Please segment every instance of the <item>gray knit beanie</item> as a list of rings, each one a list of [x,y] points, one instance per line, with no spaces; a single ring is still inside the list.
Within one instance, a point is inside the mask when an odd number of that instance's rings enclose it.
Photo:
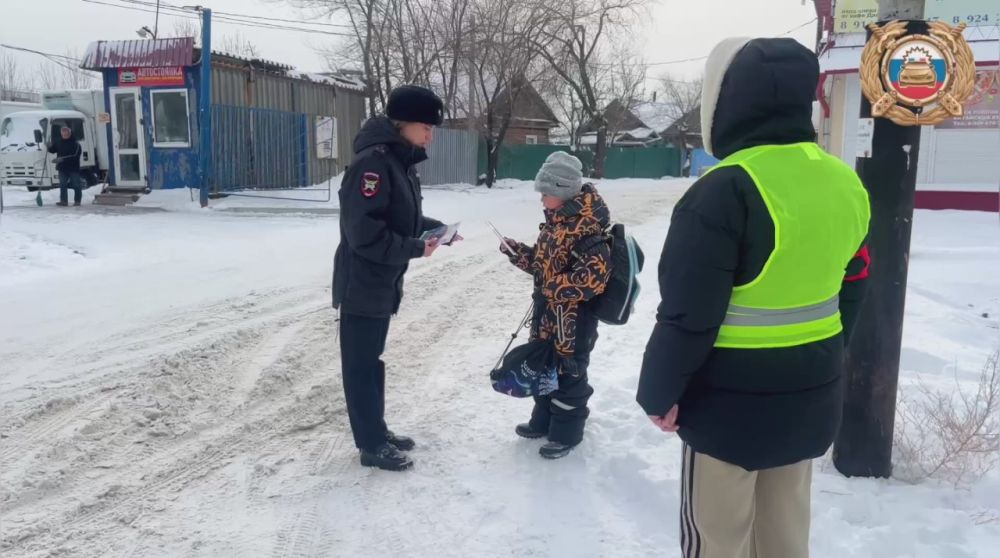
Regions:
[[[536,176],[535,183],[535,190],[540,193],[548,195],[564,200],[569,200],[579,194],[583,185],[582,164],[579,159],[565,152],[557,151],[548,156]]]

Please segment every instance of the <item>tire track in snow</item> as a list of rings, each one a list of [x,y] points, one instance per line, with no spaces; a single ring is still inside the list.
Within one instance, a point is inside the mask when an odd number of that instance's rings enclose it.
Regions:
[[[22,374],[28,376],[41,373],[44,369],[57,368],[67,371],[56,381],[44,381],[33,384],[34,389],[48,394],[78,391],[80,384],[95,380],[103,382],[102,373],[116,372],[139,365],[162,354],[165,347],[178,346],[183,347],[223,336],[228,333],[269,323],[283,316],[294,316],[309,310],[321,309],[328,299],[326,295],[317,296],[316,291],[304,292],[300,290],[280,289],[274,291],[231,298],[208,307],[194,306],[181,308],[166,318],[139,329],[123,332],[104,334],[98,339],[86,335],[76,348],[60,345],[58,353],[49,353],[16,363]],[[16,414],[36,400],[37,396],[30,396],[1,406],[4,412]]]
[[[105,406],[116,396],[116,388],[112,388],[89,399],[82,395],[67,408],[49,412],[42,411],[39,418],[27,421],[25,426],[5,436],[0,452],[0,471],[10,471],[15,469],[14,465],[22,461],[33,457],[32,449],[51,444],[53,439],[73,427],[75,423]]]
[[[279,408],[272,409],[266,405],[268,393],[263,400],[242,410],[252,413],[249,418],[257,418],[257,424],[248,423],[248,417],[239,417],[240,405],[234,405],[235,411],[223,419],[223,433],[213,437],[211,429],[200,432],[198,439],[181,441],[158,449],[145,460],[130,467],[132,474],[120,471],[115,476],[138,476],[141,471],[148,470],[146,477],[154,480],[137,489],[111,489],[91,505],[83,506],[68,514],[69,519],[61,522],[61,527],[70,528],[73,532],[91,534],[102,522],[141,514],[144,503],[155,499],[156,495],[180,492],[193,481],[206,476],[238,456],[260,446],[261,438],[271,439],[283,436],[289,431],[321,421],[314,416],[314,402],[308,399],[292,412],[283,412],[279,402]],[[307,312],[305,319],[276,330],[271,337],[262,339],[255,351],[249,351],[234,363],[234,367],[253,374],[253,363],[265,368],[279,361],[295,332],[308,325],[329,324],[330,317],[316,316],[315,312]],[[309,363],[329,357],[324,347],[314,344],[306,346],[298,357]],[[44,530],[28,529],[25,538],[15,534],[14,539],[30,539]],[[225,431],[225,424],[235,424],[236,428]],[[290,439],[284,445],[294,445],[296,440]],[[315,375],[315,370],[310,370],[309,380]],[[120,494],[129,490],[133,491],[120,498]],[[205,437],[212,438],[208,443],[203,442]],[[279,448],[287,453],[290,448]],[[269,422],[273,423],[271,428],[266,427]]]

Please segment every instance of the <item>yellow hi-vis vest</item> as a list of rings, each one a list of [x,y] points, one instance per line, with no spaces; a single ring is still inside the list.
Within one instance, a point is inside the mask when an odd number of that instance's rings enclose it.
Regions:
[[[838,159],[826,153],[813,142],[788,145],[752,147],[729,156],[712,170],[736,165],[744,169],[754,182],[774,223],[774,249],[758,277],[748,284],[734,287],[726,316],[714,346],[722,348],[754,349],[798,346],[834,337],[843,330],[839,308],[839,295],[846,268],[867,234],[870,212],[868,195],[856,173]]]

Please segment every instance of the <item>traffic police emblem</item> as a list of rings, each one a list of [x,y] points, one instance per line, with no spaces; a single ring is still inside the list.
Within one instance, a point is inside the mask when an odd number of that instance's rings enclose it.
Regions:
[[[910,23],[903,21],[891,21],[882,26],[873,23],[868,26],[872,34],[862,53],[860,72],[862,90],[872,106],[871,112],[873,117],[885,117],[902,126],[933,125],[963,114],[963,103],[973,91],[975,83],[975,65],[971,50],[963,35],[964,23],[954,27],[942,22],[913,22],[921,31],[925,25],[927,33],[909,33]]]

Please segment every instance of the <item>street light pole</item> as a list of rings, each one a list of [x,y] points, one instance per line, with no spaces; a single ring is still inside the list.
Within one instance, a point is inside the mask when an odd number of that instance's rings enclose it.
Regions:
[[[158,33],[158,24],[160,9],[160,0],[157,0],[156,5],[156,10],[154,26],[153,35],[154,41],[157,37]]]

